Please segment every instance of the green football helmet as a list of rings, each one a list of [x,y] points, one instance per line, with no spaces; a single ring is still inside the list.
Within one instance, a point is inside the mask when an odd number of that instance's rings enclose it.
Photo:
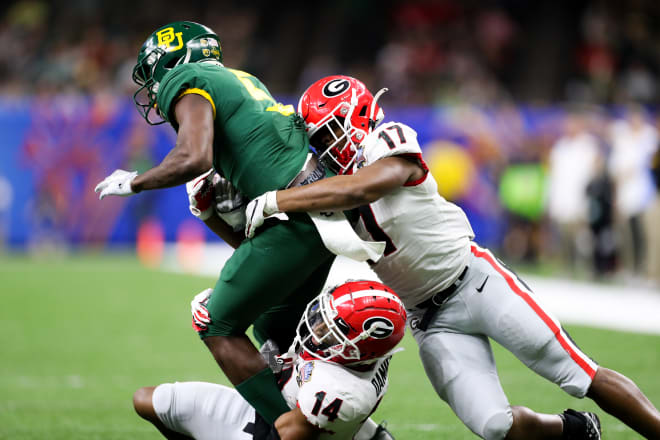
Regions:
[[[194,63],[208,60],[222,62],[222,48],[218,37],[209,27],[193,22],[184,21],[167,24],[153,32],[142,46],[138,54],[137,63],[134,68],[132,78],[140,87],[133,96],[134,101],[141,115],[152,125],[156,125],[166,122],[164,119],[156,121],[150,119],[150,113],[156,106],[156,102],[159,85],[166,73],[178,65],[188,63]],[[159,114],[163,119],[166,115]]]

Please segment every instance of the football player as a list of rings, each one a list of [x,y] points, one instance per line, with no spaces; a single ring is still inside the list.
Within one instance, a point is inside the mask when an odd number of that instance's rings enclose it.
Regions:
[[[351,281],[325,291],[309,303],[297,327],[295,340],[289,351],[281,356],[272,356],[273,345],[265,344],[272,352],[266,355],[277,372],[278,384],[290,410],[277,418],[274,424],[269,424],[232,388],[210,383],[188,382],[141,388],[134,394],[134,406],[138,414],[155,425],[165,437],[172,439],[190,438],[214,440],[273,439],[294,440],[331,438],[341,440],[390,439],[388,432],[369,418],[383,398],[388,386],[388,368],[393,349],[405,333],[406,312],[402,302],[391,289],[376,281]],[[211,288],[196,296],[192,304],[194,327],[198,330],[210,324],[205,307]]]
[[[528,439],[533,438],[600,439],[600,423],[596,414],[570,410],[558,415],[539,414],[525,407],[510,406],[499,381],[489,339],[493,339],[510,351],[531,369],[575,397],[590,397],[602,408],[647,438],[660,439],[660,413],[632,381],[623,375],[601,366],[584,354],[524,282],[489,251],[473,243],[474,234],[463,210],[439,196],[436,183],[425,164],[413,129],[402,123],[391,122],[375,127],[383,116],[376,100],[360,81],[347,76],[333,76],[314,82],[301,97],[298,110],[305,120],[312,144],[326,161],[342,174],[304,187],[267,193],[252,201],[247,207],[248,233],[268,216],[278,212],[327,211],[359,207],[361,219],[356,229],[359,235],[386,241],[385,257],[370,266],[382,280],[397,292],[408,309],[408,317],[424,368],[438,394],[473,432],[485,439]]]
[[[160,164],[140,175],[135,172],[116,170],[94,188],[102,200],[107,195],[129,196],[143,191],[181,185],[213,168],[246,197],[253,198],[267,191],[306,183],[325,176],[324,167],[310,152],[304,123],[291,106],[284,106],[276,102],[262,83],[251,74],[224,67],[219,37],[208,27],[192,22],[176,22],[161,27],[151,34],[141,48],[133,72],[133,79],[140,87],[133,97],[139,111],[149,124],[169,123],[177,133],[176,144]],[[259,343],[272,338],[279,346],[288,347],[295,332],[295,325],[309,300],[321,291],[334,258],[308,214],[292,214],[288,222],[276,222],[251,240],[237,239],[229,225],[218,221],[216,229],[225,240],[238,247],[223,268],[207,305],[212,321],[200,335],[225,374],[241,394],[270,423],[289,409],[278,388],[274,376],[244,331],[252,324]],[[344,218],[346,227],[353,232]]]

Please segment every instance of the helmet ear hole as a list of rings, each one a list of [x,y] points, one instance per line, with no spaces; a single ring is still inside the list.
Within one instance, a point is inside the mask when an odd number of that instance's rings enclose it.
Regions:
[[[173,58],[169,60],[164,66],[165,69],[171,69],[175,67],[178,64],[179,60],[180,59]]]
[[[363,105],[359,113],[359,116],[362,117],[366,116],[367,112],[367,105]]]
[[[340,318],[335,319],[335,324],[336,322],[337,326],[344,335],[348,335],[350,330],[350,328],[343,318],[339,317]]]

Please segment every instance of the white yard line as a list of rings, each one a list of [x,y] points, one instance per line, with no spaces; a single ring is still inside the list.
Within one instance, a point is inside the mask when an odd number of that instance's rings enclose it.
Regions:
[[[660,291],[648,288],[617,285],[612,285],[578,282],[571,280],[544,278],[533,276],[525,276],[530,286],[548,307],[563,323],[567,323],[643,333],[660,334]]]
[[[564,324],[573,324],[643,333],[660,334],[660,291],[656,289],[606,284],[600,284],[561,279],[546,278],[535,276],[521,275],[545,306]],[[365,263],[360,263],[339,256],[328,278],[328,285],[338,284],[348,279],[378,279]],[[223,264],[231,254],[231,248],[223,244],[206,246],[203,261],[195,266],[197,274],[213,277],[217,277]],[[174,249],[168,249],[165,265],[166,269],[179,272],[183,270],[176,264]]]

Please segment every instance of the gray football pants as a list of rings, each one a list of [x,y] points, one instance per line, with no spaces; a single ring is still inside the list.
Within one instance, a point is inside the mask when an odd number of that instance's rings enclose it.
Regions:
[[[414,308],[408,311],[408,317],[426,373],[439,396],[446,401],[463,423],[477,435],[487,440],[504,438],[509,430],[513,420],[509,403],[500,384],[489,338],[493,339],[511,352],[528,367],[575,397],[584,397],[599,366],[576,346],[555,318],[542,305],[539,300],[526,285],[487,250],[471,243],[471,255],[465,277],[455,292],[436,313],[425,332],[416,327],[426,310]]]

